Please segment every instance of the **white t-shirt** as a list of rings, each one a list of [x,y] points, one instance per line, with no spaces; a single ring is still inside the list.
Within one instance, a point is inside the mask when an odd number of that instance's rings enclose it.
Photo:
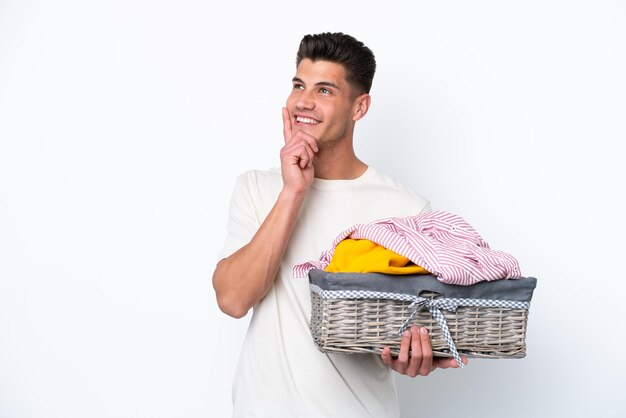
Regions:
[[[392,216],[408,216],[430,211],[429,201],[370,167],[361,177],[353,180],[332,180],[314,179],[305,201],[274,284],[268,293],[255,307],[241,353],[233,385],[233,417],[302,418],[339,417],[344,418],[385,417],[399,417],[399,412],[395,384],[391,371],[376,354],[324,354],[315,347],[309,329],[311,304],[308,279],[293,279],[292,268],[295,264],[318,259],[322,251],[329,249],[338,234],[356,223],[365,223]],[[237,180],[231,200],[227,239],[220,258],[227,257],[249,242],[272,208],[282,188],[282,180],[280,168],[265,171],[255,170],[244,173]]]

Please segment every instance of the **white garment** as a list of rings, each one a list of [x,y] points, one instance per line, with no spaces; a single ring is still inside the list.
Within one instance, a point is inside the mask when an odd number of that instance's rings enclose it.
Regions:
[[[344,418],[385,417],[399,417],[399,412],[395,384],[390,368],[383,363],[378,354],[323,354],[315,347],[309,329],[311,302],[307,278],[294,279],[292,275],[292,266],[318,257],[333,241],[338,233],[356,223],[365,223],[389,216],[410,216],[430,211],[429,203],[423,198],[370,167],[362,176],[354,180],[329,180],[315,179],[306,198],[273,287],[254,309],[250,324],[240,355],[233,386],[234,417],[301,418],[339,417]],[[237,180],[231,200],[228,234],[220,259],[228,256],[249,242],[272,208],[282,187],[282,178],[279,168],[265,171],[255,170],[244,173]]]

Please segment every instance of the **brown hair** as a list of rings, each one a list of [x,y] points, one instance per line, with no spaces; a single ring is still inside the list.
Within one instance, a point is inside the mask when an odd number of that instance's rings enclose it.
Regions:
[[[373,52],[361,42],[349,35],[340,32],[336,33],[325,32],[325,33],[305,35],[301,40],[296,60],[296,65],[299,65],[302,60],[307,58],[313,61],[322,60],[333,62],[340,64],[345,68],[346,74],[346,81],[351,85],[357,89],[358,94],[369,93],[372,83],[376,67],[376,62]]]

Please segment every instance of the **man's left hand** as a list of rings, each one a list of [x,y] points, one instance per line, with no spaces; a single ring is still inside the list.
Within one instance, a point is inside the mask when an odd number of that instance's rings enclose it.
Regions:
[[[381,355],[383,363],[389,366],[398,373],[412,377],[421,376],[426,376],[437,368],[455,368],[459,367],[454,358],[437,357],[433,357],[432,348],[427,328],[413,325],[409,330],[404,331],[401,342],[399,356],[395,358],[391,356],[391,351],[389,347],[384,348]],[[469,362],[466,357],[462,356],[463,365]],[[409,346],[412,350],[409,359]]]

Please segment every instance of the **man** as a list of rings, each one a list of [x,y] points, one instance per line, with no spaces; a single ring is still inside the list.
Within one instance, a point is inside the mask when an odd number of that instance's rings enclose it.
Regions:
[[[457,367],[453,359],[432,357],[430,340],[425,328],[414,327],[403,336],[399,356],[394,358],[387,347],[379,356],[372,354],[323,354],[315,347],[308,328],[311,304],[308,281],[292,277],[292,266],[318,257],[341,231],[357,223],[364,223],[391,216],[408,216],[430,211],[429,203],[421,196],[407,189],[358,159],[352,146],[355,123],[367,114],[371,101],[369,93],[376,65],[373,53],[359,41],[343,33],[323,33],[303,36],[297,56],[297,68],[291,92],[282,111],[284,144],[280,152],[281,170],[252,170],[241,175],[237,180],[231,201],[227,240],[213,276],[213,283],[220,309],[228,315],[238,318],[245,316],[251,307],[254,311],[239,360],[233,388],[234,417],[360,417],[395,417],[399,415],[395,386],[391,369],[410,376],[427,375],[435,368]]]

